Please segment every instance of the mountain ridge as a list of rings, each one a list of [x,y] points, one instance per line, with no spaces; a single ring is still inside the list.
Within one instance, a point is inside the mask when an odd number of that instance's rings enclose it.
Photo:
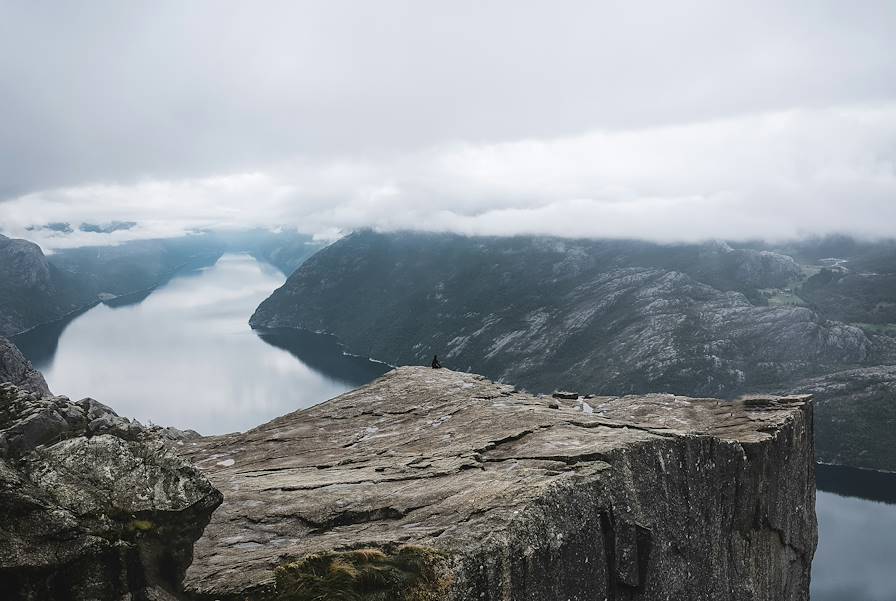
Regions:
[[[596,393],[614,394],[659,391],[687,394],[733,396],[752,389],[851,366],[861,366],[890,351],[889,340],[874,342],[861,328],[828,320],[806,307],[752,304],[748,298],[770,283],[784,284],[799,271],[792,258],[759,251],[725,251],[720,262],[718,245],[673,247],[679,257],[664,256],[666,247],[641,243],[481,238],[402,233],[389,235],[361,232],[336,243],[311,258],[258,308],[249,323],[254,327],[291,327],[333,333],[354,352],[398,365],[426,363],[436,353],[453,365],[545,392],[565,383]],[[733,252],[753,277],[739,281],[740,291],[725,281]],[[645,265],[646,257],[661,265],[680,265],[688,271]]]

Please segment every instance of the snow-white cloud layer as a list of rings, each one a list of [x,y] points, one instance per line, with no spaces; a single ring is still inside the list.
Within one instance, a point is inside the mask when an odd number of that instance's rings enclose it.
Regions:
[[[896,234],[896,5],[891,2],[603,2],[342,2],[184,2],[123,3],[100,0],[62,6],[14,0],[0,5],[0,231],[37,240],[47,248],[170,235],[205,227],[288,226],[329,238],[356,227],[431,229],[481,234],[543,233],[570,236],[617,236],[675,240],[708,238],[781,238],[838,231],[874,237]],[[139,226],[107,235],[77,231],[80,222],[107,223],[113,220],[136,221]],[[52,222],[72,222],[72,235],[25,228]]]
[[[28,235],[50,248],[144,237],[177,235],[191,229],[290,224],[305,232],[326,237],[357,227],[439,230],[476,234],[538,233],[577,237],[639,237],[662,240],[786,238],[837,231],[882,238],[896,234],[896,105],[783,112],[640,130],[588,133],[577,136],[487,144],[453,144],[383,158],[282,162],[257,172],[165,181],[149,180],[127,185],[87,185],[37,192],[0,204],[0,221],[11,235]],[[138,221],[139,227],[111,234],[26,232],[30,224],[69,221],[103,222],[113,219]]]

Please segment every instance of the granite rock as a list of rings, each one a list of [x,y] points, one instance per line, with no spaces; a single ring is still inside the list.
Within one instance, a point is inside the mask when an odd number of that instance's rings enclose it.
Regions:
[[[224,501],[195,547],[195,558],[188,570],[184,588],[196,598],[228,600],[305,599],[280,589],[307,565],[334,557],[356,562],[359,549],[375,548],[388,560],[408,548],[429,550],[441,557],[438,598],[449,600],[581,601],[599,599],[806,600],[816,537],[812,404],[806,396],[745,398],[734,402],[660,395],[566,399],[532,395],[469,373],[408,367],[396,369],[373,383],[312,408],[286,415],[245,433],[201,438],[177,448],[224,493]]]
[[[0,386],[0,590],[8,600],[66,599],[71,601],[134,599],[178,599],[184,573],[192,558],[192,547],[222,496],[206,478],[174,453],[171,444],[134,421],[116,415],[111,409],[89,398],[74,403],[65,397],[43,396],[3,382]]]

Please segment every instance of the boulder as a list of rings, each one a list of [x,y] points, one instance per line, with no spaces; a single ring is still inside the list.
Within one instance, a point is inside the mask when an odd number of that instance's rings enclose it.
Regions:
[[[0,385],[0,587],[4,600],[66,599],[72,601],[134,599],[181,599],[181,582],[192,557],[192,548],[222,496],[203,475],[180,458],[165,441],[136,422],[116,415],[111,409],[89,398],[74,403],[65,397],[43,396],[6,383]]]

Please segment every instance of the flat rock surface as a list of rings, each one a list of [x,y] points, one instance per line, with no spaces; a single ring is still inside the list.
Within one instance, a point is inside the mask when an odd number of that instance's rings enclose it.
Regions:
[[[768,397],[729,402],[662,395],[565,399],[531,395],[473,374],[404,366],[364,387],[308,409],[291,413],[244,433],[197,439],[178,447],[225,496],[197,545],[185,589],[206,598],[227,598],[271,587],[274,567],[312,552],[409,542],[467,555],[507,537],[524,523],[529,547],[554,544],[568,532],[583,531],[574,508],[561,510],[556,525],[533,526],[532,507],[541,506],[558,491],[585,487],[588,497],[564,492],[562,501],[601,504],[607,488],[607,510],[618,525],[629,519],[657,539],[678,537],[699,538],[682,524],[719,514],[700,534],[713,547],[733,538],[715,558],[726,591],[736,585],[726,581],[751,553],[763,554],[764,544],[784,549],[807,576],[814,545],[814,486],[809,486],[811,455],[811,413],[805,430],[778,437],[795,423],[806,424],[807,397]],[[752,452],[773,440],[794,463],[772,467],[789,481],[759,478],[770,466],[761,463],[771,451]],[[687,588],[689,578],[656,550],[650,563]],[[679,507],[637,508],[645,495],[677,497],[690,494]],[[744,589],[742,598],[763,598],[763,592]],[[798,588],[800,578],[784,576],[781,581]],[[781,598],[801,598],[799,593],[780,591]],[[670,474],[665,483],[655,481],[653,474]],[[771,489],[773,500],[755,498]]]

